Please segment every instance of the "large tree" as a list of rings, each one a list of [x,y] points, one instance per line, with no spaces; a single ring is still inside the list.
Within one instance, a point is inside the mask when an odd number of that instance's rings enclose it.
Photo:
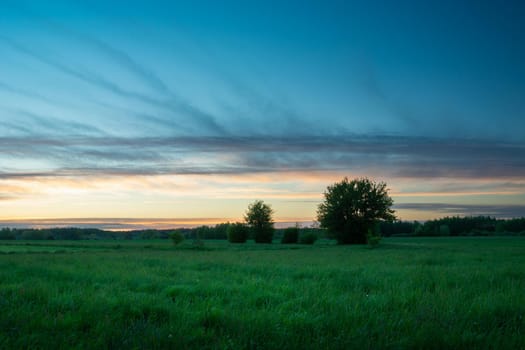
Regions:
[[[244,217],[246,222],[250,227],[253,233],[254,239],[256,243],[271,243],[273,238],[274,228],[274,224],[272,216],[273,214],[273,209],[262,201],[258,200],[249,205],[248,209]]]
[[[340,182],[338,182],[328,187],[324,194],[324,200],[318,207],[318,220],[323,228],[327,229],[329,233],[335,236],[339,244],[363,244],[367,243],[367,234],[369,230],[373,230],[376,223],[380,221],[391,221],[395,219],[394,212],[391,208],[393,201],[388,194],[388,190],[385,183],[381,182],[377,183],[366,178],[359,178],[349,181],[346,177]]]

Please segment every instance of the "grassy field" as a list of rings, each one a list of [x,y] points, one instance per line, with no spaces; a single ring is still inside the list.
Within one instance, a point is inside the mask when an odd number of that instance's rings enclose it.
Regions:
[[[461,348],[525,349],[525,238],[408,238],[384,239],[378,248],[372,250],[362,246],[337,246],[323,241],[313,246],[234,244],[206,241],[203,249],[193,249],[189,241],[176,249],[167,241],[59,241],[39,242],[10,241],[0,242],[0,349],[40,348],[117,349],[165,348],[264,349],[422,348],[426,349]]]

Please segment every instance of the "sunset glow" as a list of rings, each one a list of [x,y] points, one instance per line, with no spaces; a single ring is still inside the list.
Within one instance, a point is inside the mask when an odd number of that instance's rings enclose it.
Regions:
[[[5,1],[0,19],[0,227],[84,226],[112,229],[181,227],[241,220],[248,204],[259,198],[273,206],[277,222],[312,224],[325,187],[345,177],[367,177],[388,183],[399,220],[423,220],[449,215],[525,216],[525,48],[510,41],[523,42],[525,29],[518,10],[510,8],[484,8],[447,4],[400,7],[387,3],[377,8],[345,2],[284,2],[272,7],[265,2],[139,2],[118,6],[119,2],[89,1]]]

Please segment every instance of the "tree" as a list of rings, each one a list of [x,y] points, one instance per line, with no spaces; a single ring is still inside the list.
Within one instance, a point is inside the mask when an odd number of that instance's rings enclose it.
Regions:
[[[174,231],[169,234],[169,237],[172,241],[175,246],[176,246],[183,242],[185,238],[183,234],[182,233],[178,231]]]
[[[247,241],[249,233],[248,231],[248,227],[243,223],[234,223],[229,225],[227,229],[227,233],[228,241],[231,243],[244,243]]]
[[[395,219],[394,212],[391,208],[393,201],[388,194],[388,190],[385,183],[381,182],[377,183],[365,178],[360,178],[350,181],[345,177],[342,181],[327,187],[327,189],[324,194],[324,200],[318,207],[317,218],[320,223],[321,227],[326,228],[329,234],[334,235],[339,244],[367,244],[367,234],[373,230],[376,223],[380,221],[391,221]]]
[[[249,205],[246,213],[244,217],[245,221],[250,227],[253,233],[255,242],[258,243],[271,243],[272,241],[274,230],[274,223],[272,217],[273,213],[273,209],[262,201],[258,200]]]

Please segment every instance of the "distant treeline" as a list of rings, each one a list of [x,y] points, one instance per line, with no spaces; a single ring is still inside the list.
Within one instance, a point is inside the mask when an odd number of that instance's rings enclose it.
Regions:
[[[525,218],[507,219],[498,219],[486,216],[464,217],[455,216],[432,220],[421,223],[417,221],[398,221],[390,223],[382,222],[379,226],[381,234],[386,237],[393,236],[478,236],[501,235],[525,235]],[[14,229],[6,228],[0,229],[0,240],[112,240],[125,239],[129,240],[138,239],[167,239],[173,233],[177,232],[181,234],[187,239],[205,239],[226,240],[229,223],[224,223],[212,226],[202,226],[191,228],[181,228],[170,230],[139,230],[118,232],[89,228],[60,228],[38,229]],[[332,238],[321,228],[301,228],[298,235],[314,235],[319,238]],[[276,229],[274,236],[274,240],[281,240],[285,229]]]
[[[525,235],[525,218],[507,219],[498,219],[487,216],[479,216],[465,217],[453,216],[427,221],[423,223],[417,222],[398,221],[390,223],[380,223],[380,229],[383,236],[399,236],[403,235],[418,236],[477,236],[500,235]]]
[[[88,240],[137,239],[145,239],[168,238],[170,232],[174,230],[142,230],[118,232],[101,230],[92,228],[72,228],[60,228],[38,229],[16,229],[4,228],[0,229],[0,240]]]
[[[169,230],[157,230],[153,229],[143,230],[121,231],[116,232],[90,228],[60,228],[38,229],[16,229],[4,228],[0,229],[0,240],[125,240],[148,239],[166,239],[170,237],[170,234],[179,233],[186,239],[226,240],[228,227],[232,224],[229,223],[223,223],[213,226],[200,226],[192,228],[180,228]],[[303,228],[299,231],[301,235],[314,234],[318,237],[324,237],[324,230],[316,228]],[[274,235],[274,239],[281,239],[283,235],[284,229],[277,229]]]
[[[170,232],[176,232],[180,233],[187,239],[204,239],[227,240],[227,234],[228,228],[232,223],[223,223],[213,226],[201,226],[193,228],[182,228],[173,230]],[[318,228],[301,228],[299,231],[299,235],[307,235],[314,234],[318,237],[325,237],[325,230]],[[284,234],[285,228],[281,229],[276,229],[273,236],[273,240],[281,240]]]

